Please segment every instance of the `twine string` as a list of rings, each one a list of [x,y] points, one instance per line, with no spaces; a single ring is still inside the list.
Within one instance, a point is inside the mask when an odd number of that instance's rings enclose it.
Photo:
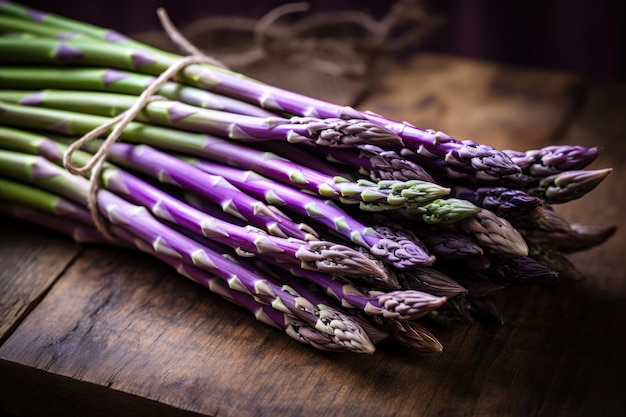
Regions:
[[[88,132],[70,145],[63,155],[63,164],[66,170],[75,175],[84,175],[91,171],[89,178],[89,191],[87,205],[97,230],[105,237],[111,240],[115,239],[109,229],[105,220],[98,210],[98,191],[100,178],[109,152],[114,144],[121,136],[123,131],[150,102],[157,100],[165,100],[165,98],[157,94],[163,85],[188,66],[194,64],[205,64],[216,65],[217,61],[213,58],[203,54],[198,50],[191,50],[187,48],[186,51],[192,54],[175,62],[159,75],[156,80],[145,89],[131,107],[108,121]],[[85,144],[99,137],[109,130],[111,131],[99,148],[83,166],[76,166],[72,161],[73,154]],[[171,35],[177,32],[167,17],[164,10],[159,10],[159,16],[167,32]]]

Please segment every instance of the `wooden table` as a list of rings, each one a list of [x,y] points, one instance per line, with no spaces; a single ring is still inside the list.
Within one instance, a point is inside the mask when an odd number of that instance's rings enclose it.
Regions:
[[[557,208],[569,221],[620,226],[616,235],[605,245],[571,257],[587,278],[583,283],[564,288],[523,287],[506,292],[498,299],[506,321],[501,327],[476,324],[432,329],[446,348],[439,354],[415,354],[383,343],[373,355],[322,353],[298,344],[145,255],[113,249],[83,246],[8,219],[1,219],[0,260],[0,408],[11,415],[150,416],[484,416],[626,416],[626,396],[621,384],[626,367],[626,279],[623,247],[626,243],[625,196],[626,163],[626,85],[590,85],[571,75],[537,70],[510,68],[442,56],[422,55],[397,68],[358,106],[424,127],[440,129],[462,139],[469,138],[501,148],[528,149],[555,143],[602,145],[607,149],[591,167],[614,167],[614,173],[589,196]]]

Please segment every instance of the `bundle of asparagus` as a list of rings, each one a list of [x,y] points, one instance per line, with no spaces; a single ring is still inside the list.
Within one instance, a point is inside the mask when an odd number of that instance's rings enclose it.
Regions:
[[[388,339],[419,351],[440,351],[443,347],[426,327],[433,322],[482,319],[502,322],[492,297],[499,289],[515,285],[560,283],[580,279],[580,274],[564,255],[603,243],[614,229],[568,223],[551,206],[581,197],[597,186],[612,170],[585,170],[602,149],[577,146],[554,146],[528,151],[499,150],[470,141],[459,141],[439,131],[425,130],[372,113],[330,103],[267,85],[201,59],[189,61],[163,79],[184,57],[165,52],[101,28],[7,2],[0,2],[0,193],[0,212],[70,236],[78,242],[114,245],[144,251],[176,269],[181,274],[253,313],[257,319],[281,330],[298,341],[325,350],[371,353],[379,341]],[[119,135],[118,142],[80,139],[104,134]],[[138,108],[137,103],[152,87],[156,94]]]

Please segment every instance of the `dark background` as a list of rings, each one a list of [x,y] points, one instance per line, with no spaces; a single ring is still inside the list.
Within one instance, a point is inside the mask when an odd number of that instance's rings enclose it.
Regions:
[[[483,59],[508,64],[547,68],[574,72],[592,81],[626,81],[625,41],[626,33],[623,1],[611,0],[423,0],[423,5],[434,14],[443,18],[443,22],[420,49]],[[29,0],[21,2],[33,7],[115,29],[125,34],[160,28],[155,12],[157,7],[165,7],[173,21],[180,27],[202,16],[215,15],[233,15],[249,17],[259,17],[287,1],[275,0],[226,0],[222,1],[200,0],[113,0],[99,1],[77,0]],[[393,2],[382,0],[310,0],[310,12],[353,9],[365,12],[376,18],[384,16]]]

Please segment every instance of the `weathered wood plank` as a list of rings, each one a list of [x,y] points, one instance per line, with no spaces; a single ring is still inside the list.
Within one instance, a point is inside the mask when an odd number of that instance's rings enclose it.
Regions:
[[[409,387],[419,387],[438,375],[419,368],[419,364],[443,360],[435,356],[422,356],[389,348],[386,353],[366,357],[348,354],[330,355],[300,345],[284,335],[257,322],[250,316],[146,257],[105,250],[88,250],[66,273],[63,278],[0,349],[0,369],[8,364],[19,364],[53,374],[107,387],[173,406],[179,409],[215,416],[294,415],[366,415],[376,403],[378,415],[410,415],[420,402],[419,397],[396,403],[394,399]],[[80,400],[84,395],[79,386],[67,394]],[[353,398],[369,399],[354,405]]]
[[[112,410],[125,413],[136,409],[136,404],[122,394],[128,393],[182,410],[210,415],[242,416],[253,415],[364,415],[373,409],[377,415],[509,415],[514,416],[541,415],[540,411],[562,407],[570,390],[577,390],[583,395],[567,399],[571,406],[567,415],[587,415],[576,411],[576,406],[587,405],[593,411],[603,411],[605,405],[617,409],[621,403],[615,391],[624,340],[612,327],[620,322],[607,321],[606,317],[619,317],[621,304],[591,297],[574,287],[556,294],[538,288],[517,290],[506,305],[505,315],[510,318],[505,327],[465,326],[438,331],[447,349],[442,355],[413,355],[385,346],[373,356],[329,355],[309,350],[266,328],[223,301],[153,263],[151,259],[102,251],[90,251],[66,276],[3,347],[0,369],[15,372],[16,364],[28,363],[22,374],[39,381],[44,377],[58,387],[40,394],[42,408],[50,399],[82,410],[80,415],[103,415]],[[109,387],[111,402],[89,409],[94,386]],[[20,391],[14,384],[32,380],[28,377],[1,381],[5,393]],[[85,268],[99,267],[100,275],[86,274]],[[23,407],[31,410],[35,405],[32,400]],[[93,257],[106,256],[106,260],[94,262]],[[85,384],[66,383],[68,378]],[[20,404],[10,403],[19,411]]]
[[[626,312],[623,307],[626,303],[626,271],[624,259],[624,248],[626,244],[626,166],[624,162],[626,155],[626,118],[626,85],[591,85],[584,104],[558,142],[591,146],[600,145],[606,149],[589,168],[614,167],[613,173],[589,195],[555,208],[569,221],[585,224],[616,225],[617,230],[614,236],[602,246],[571,255],[571,259],[586,277],[585,281],[573,288],[575,292],[559,306],[568,314],[562,330],[572,332],[569,342],[565,347],[552,383],[547,395],[563,397],[560,408],[553,404],[545,404],[545,412],[552,415],[565,416],[577,413],[581,415],[604,415],[617,416],[626,414],[626,400],[623,394],[623,376],[626,369],[626,359],[623,354],[626,349]]]
[[[604,146],[604,151],[588,168],[593,169],[613,167],[613,172],[589,196],[555,207],[564,217],[573,222],[585,224],[617,225],[618,229],[616,233],[606,245],[573,255],[572,259],[594,283],[597,291],[602,291],[607,297],[612,298],[626,291],[626,271],[624,267],[623,249],[626,245],[626,171],[625,167],[626,155],[626,97],[626,84],[608,84],[602,85],[590,86],[584,105],[562,136],[558,138],[558,143],[568,143],[589,146]]]
[[[25,315],[33,308],[41,297],[80,251],[80,246],[56,236],[35,234],[25,224],[19,229],[12,226],[15,222],[9,223],[9,219],[1,219],[0,224],[0,344]]]
[[[199,24],[194,24],[195,28],[180,28],[183,35],[192,41],[196,47],[214,57],[219,57],[228,68],[252,78],[272,85],[276,85],[291,91],[339,104],[352,105],[357,98],[361,96],[369,90],[369,78],[366,73],[357,75],[348,73],[344,75],[339,69],[332,71],[335,62],[328,63],[325,67],[302,59],[295,59],[286,55],[282,57],[274,56],[275,52],[248,61],[243,57],[255,47],[255,41],[251,32],[233,30],[224,32],[217,36],[213,32],[204,34],[198,33]],[[166,51],[180,53],[179,49],[161,29],[154,31],[132,33],[129,37]],[[224,42],[226,36],[228,41]],[[356,65],[361,64],[360,60]]]

